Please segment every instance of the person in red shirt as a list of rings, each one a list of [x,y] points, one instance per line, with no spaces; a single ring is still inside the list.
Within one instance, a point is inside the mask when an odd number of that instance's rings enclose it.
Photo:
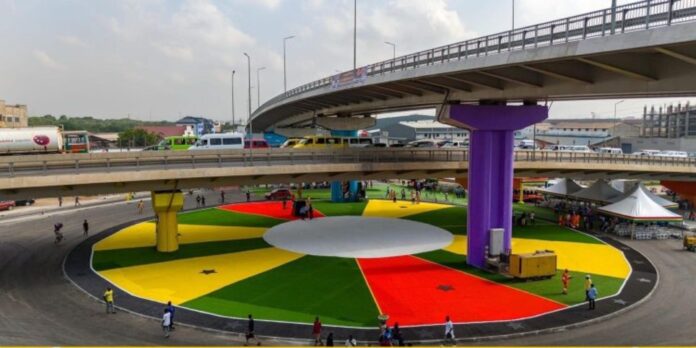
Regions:
[[[321,346],[324,344],[323,343],[321,339],[321,331],[322,325],[319,319],[319,317],[316,317],[314,322],[313,325],[312,333],[315,341],[314,344],[316,346]]]
[[[572,277],[571,276],[569,273],[568,269],[565,269],[562,275],[562,278],[561,278],[563,286],[563,290],[562,292],[563,294],[567,294],[568,292],[569,282]]]

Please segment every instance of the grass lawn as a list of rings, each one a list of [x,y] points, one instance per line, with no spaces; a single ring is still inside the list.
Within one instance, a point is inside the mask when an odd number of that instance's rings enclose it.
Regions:
[[[180,224],[203,225],[228,226],[259,227],[271,227],[288,221],[284,220],[278,219],[268,217],[246,214],[214,208],[190,212],[182,213],[178,215],[178,221]]]
[[[219,290],[183,304],[183,306],[222,315],[245,318],[249,313],[258,319],[278,320],[311,323],[317,315],[324,324],[374,327],[377,323],[378,311],[355,260],[346,258],[307,256],[259,275],[225,287]]]
[[[562,295],[561,270],[557,271],[556,276],[550,279],[531,281],[520,280],[486,272],[472,267],[466,264],[465,256],[452,253],[443,250],[439,250],[417,255],[416,256],[429,260],[448,267],[456,269],[502,284],[510,286],[562,303],[569,305],[574,305],[585,301],[584,284],[584,276],[587,274],[570,271],[572,277],[567,295]],[[593,281],[598,290],[601,297],[605,297],[610,296],[618,292],[623,283],[623,279],[593,274],[591,274]]]
[[[454,234],[465,235],[467,226],[467,209],[464,207],[453,207],[422,213],[405,217],[404,219],[426,223],[442,228],[449,231]]]
[[[517,216],[524,212],[534,212],[537,219],[544,219],[556,222],[557,219],[552,209],[544,207],[537,207],[530,203],[521,204],[519,203],[513,203],[513,210]]]
[[[366,202],[335,203],[327,201],[320,201],[316,202],[312,202],[313,207],[326,216],[344,216],[348,215],[353,216],[361,216],[368,202]]]
[[[187,244],[180,245],[178,251],[170,253],[161,253],[157,251],[155,247],[147,247],[98,251],[94,251],[92,264],[96,271],[162,262],[196,257],[216,255],[270,247],[262,238],[248,239]]]

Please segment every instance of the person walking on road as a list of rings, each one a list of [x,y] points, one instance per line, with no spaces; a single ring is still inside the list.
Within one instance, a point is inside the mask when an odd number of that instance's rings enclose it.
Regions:
[[[141,216],[143,213],[144,208],[144,204],[143,200],[140,200],[137,205],[138,212]]]
[[[107,287],[105,293],[103,294],[103,298],[105,302],[106,306],[106,313],[109,314],[115,314],[116,312],[114,306],[114,294],[113,290],[109,287]]]
[[[74,205],[75,207],[80,206],[81,206],[81,204],[79,200],[79,196],[75,196]]]
[[[171,301],[168,301],[166,308],[167,312],[168,310],[170,314],[170,324],[169,326],[171,331],[175,330],[174,323],[175,308],[172,304]]]
[[[444,341],[445,345],[450,344],[455,345],[456,343],[456,339],[454,333],[454,328],[453,323],[448,315],[447,317],[446,315],[445,322],[446,320],[445,327],[445,339]]]
[[[162,324],[162,328],[164,332],[164,337],[169,339],[171,327],[171,312],[169,312],[169,310],[165,308],[161,323]]]
[[[594,310],[595,308],[595,302],[598,296],[598,292],[597,289],[594,284],[591,284],[590,290],[588,292],[588,298],[589,310]]]
[[[59,195],[58,200],[59,207],[62,207],[63,201],[63,199],[61,195],[60,197]]]
[[[566,295],[568,293],[569,283],[571,278],[572,278],[568,270],[569,269],[565,269],[562,275],[562,279],[561,277],[563,287],[562,294]]]
[[[589,298],[589,292],[593,284],[592,280],[590,276],[591,275],[586,275],[584,285],[585,292],[586,296],[586,300],[590,299]]]
[[[63,224],[59,222],[55,224],[54,225],[54,232],[55,238],[54,243],[56,244],[60,243],[63,239],[64,237],[62,233],[60,232],[63,226]]]
[[[83,236],[86,237],[88,236],[89,230],[89,224],[87,220],[85,219],[83,222]]]
[[[246,333],[246,341],[245,345],[249,345],[249,341],[253,338],[256,342],[257,344],[261,344],[255,336],[255,325],[254,320],[251,314],[249,314],[248,317],[248,325]]]
[[[319,319],[319,317],[316,317],[314,322],[313,325],[312,333],[314,340],[314,344],[315,346],[319,346],[323,345],[321,338],[321,333],[322,325]]]

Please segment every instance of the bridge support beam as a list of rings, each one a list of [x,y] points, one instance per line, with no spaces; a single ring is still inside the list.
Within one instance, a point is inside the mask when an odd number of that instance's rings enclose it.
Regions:
[[[178,239],[178,227],[177,214],[183,207],[184,199],[181,191],[171,191],[167,192],[151,192],[153,208],[157,216],[156,237],[156,247],[158,252],[172,252],[177,251],[179,246]]]
[[[503,250],[510,250],[512,230],[512,208],[514,145],[514,131],[544,120],[548,117],[548,109],[543,106],[530,105],[520,106],[490,105],[451,105],[448,112],[439,120],[451,125],[470,130],[470,152],[468,178],[468,205],[467,238],[468,242],[467,263],[478,268],[485,268],[486,262],[485,251],[489,241],[489,231],[493,228],[504,228]]]

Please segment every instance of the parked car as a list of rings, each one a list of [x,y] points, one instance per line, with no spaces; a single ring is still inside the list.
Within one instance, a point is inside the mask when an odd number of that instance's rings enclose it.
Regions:
[[[0,211],[5,210],[9,210],[13,209],[16,205],[14,201],[0,201]]]
[[[280,188],[272,190],[272,191],[265,194],[265,198],[268,200],[281,200],[285,199],[290,200],[294,200],[294,195],[289,189],[285,188]]]
[[[34,204],[36,200],[32,199],[25,199],[23,200],[16,200],[15,203],[16,206],[29,206]]]
[[[252,139],[254,140],[245,139],[244,142],[244,148],[247,149],[251,148],[253,143],[253,148],[257,149],[258,148],[268,148],[270,147],[268,143],[265,139]]]

